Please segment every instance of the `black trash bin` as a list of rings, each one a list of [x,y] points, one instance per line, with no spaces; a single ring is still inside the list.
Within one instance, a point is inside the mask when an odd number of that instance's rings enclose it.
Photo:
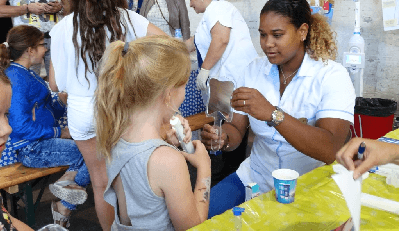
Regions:
[[[354,131],[352,128],[352,137],[360,137],[373,139],[377,139],[383,136],[387,133],[392,130],[392,127],[394,119],[394,114],[397,108],[397,102],[392,100],[387,99],[375,98],[369,98],[357,97],[355,106]]]

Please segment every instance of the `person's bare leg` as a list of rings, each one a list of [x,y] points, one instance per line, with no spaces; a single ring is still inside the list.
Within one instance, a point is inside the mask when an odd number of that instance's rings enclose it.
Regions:
[[[104,231],[109,231],[114,220],[114,211],[113,207],[104,200],[103,195],[106,188],[108,179],[107,177],[105,159],[98,160],[96,152],[96,139],[95,137],[88,140],[75,140],[76,143],[79,149],[82,154],[89,172],[94,194],[96,212],[101,226]]]

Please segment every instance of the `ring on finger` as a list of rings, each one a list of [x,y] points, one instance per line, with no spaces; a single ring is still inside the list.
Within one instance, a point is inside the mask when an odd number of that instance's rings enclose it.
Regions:
[[[246,103],[244,99],[243,103],[244,107]]]

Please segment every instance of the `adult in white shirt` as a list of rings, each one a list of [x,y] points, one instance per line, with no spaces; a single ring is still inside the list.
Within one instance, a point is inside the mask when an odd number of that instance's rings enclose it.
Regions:
[[[246,184],[254,182],[258,184],[262,193],[270,191],[273,187],[272,171],[282,168],[294,169],[301,175],[321,165],[332,163],[335,159],[335,153],[342,147],[349,132],[349,128],[354,118],[355,92],[348,73],[342,65],[333,61],[337,51],[332,32],[323,15],[312,15],[307,0],[269,0],[261,11],[259,31],[261,46],[266,56],[254,60],[247,68],[238,89],[234,90],[231,102],[236,112],[233,116],[233,122],[223,124],[222,150],[230,151],[235,149],[241,140],[246,128],[250,125],[255,135],[250,157],[243,162],[237,171],[212,188],[209,217],[219,214],[232,207],[244,202]],[[206,125],[201,135],[204,143],[209,149],[211,139],[217,139],[212,127]]]
[[[190,6],[194,9],[196,13],[204,13],[203,17],[196,31],[195,36],[186,41],[189,50],[197,49],[198,62],[201,69],[197,77],[197,87],[203,91],[206,87],[206,83],[208,76],[216,78],[222,81],[232,81],[235,85],[242,76],[242,71],[252,60],[258,56],[252,42],[247,24],[238,10],[230,3],[226,1],[198,0],[190,0]]]
[[[143,36],[156,34],[165,35],[161,30],[150,23],[145,18],[130,10],[126,10],[127,4],[125,0],[105,0],[101,1],[93,0],[82,1],[78,0],[70,0],[71,8],[75,10],[58,23],[50,32],[53,41],[51,47],[50,87],[54,91],[64,91],[68,93],[68,124],[70,132],[84,158],[86,164],[89,171],[94,192],[96,212],[103,230],[109,230],[114,219],[114,214],[112,206],[105,202],[103,196],[107,183],[105,160],[97,158],[94,122],[94,93],[97,86],[96,69],[107,45],[111,42],[117,40],[131,41]],[[97,15],[105,15],[100,20]]]

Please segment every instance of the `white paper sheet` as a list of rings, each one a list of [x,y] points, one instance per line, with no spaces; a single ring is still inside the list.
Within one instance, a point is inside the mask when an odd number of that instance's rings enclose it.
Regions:
[[[361,199],[361,184],[362,180],[361,177],[355,181],[353,178],[353,171],[341,171],[341,173],[333,175],[332,177],[340,189],[345,199],[348,208],[352,217],[355,231],[360,231],[360,221]]]
[[[399,0],[382,0],[382,5],[383,19],[384,31],[396,30],[399,29]]]
[[[394,201],[387,199],[379,197],[364,193],[362,193],[361,196],[361,203],[364,207],[365,206],[386,211],[397,214],[399,215],[399,202]]]

